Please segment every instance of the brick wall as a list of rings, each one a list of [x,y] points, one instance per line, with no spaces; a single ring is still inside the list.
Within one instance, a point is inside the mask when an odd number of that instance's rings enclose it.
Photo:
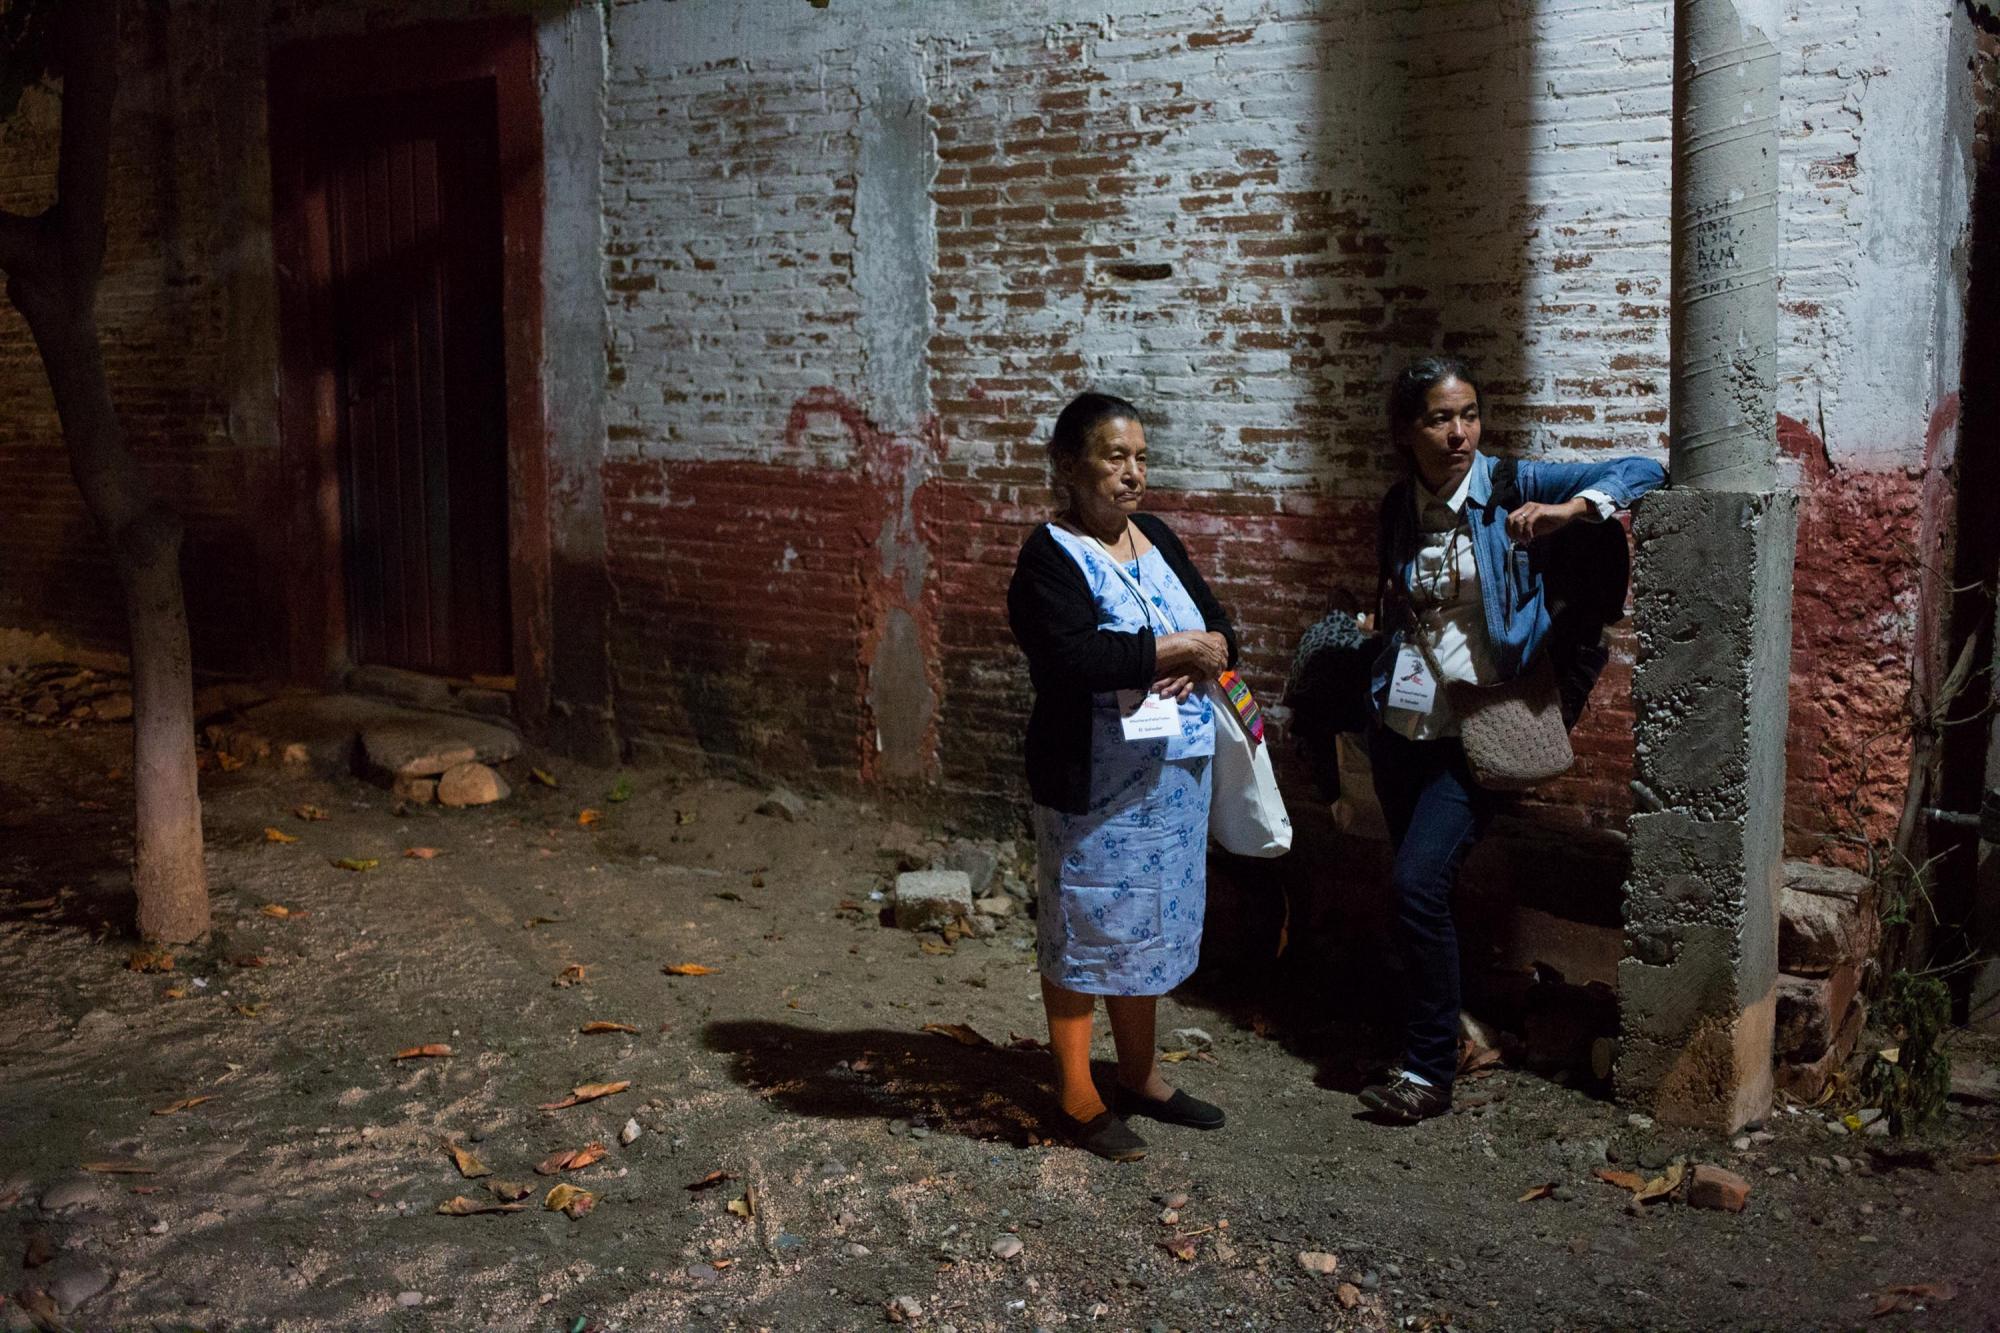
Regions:
[[[772,25],[628,3],[611,14],[612,119],[605,148],[614,335],[612,474],[638,468],[696,495],[695,465],[759,479],[742,558],[717,601],[753,601],[756,634],[783,638],[795,614],[865,615],[869,541],[851,544],[840,598],[792,598],[784,558],[779,530],[852,527],[853,486],[866,487],[845,431],[803,449],[784,427],[797,395],[824,386],[867,410],[865,304],[853,281],[854,188],[874,51],[917,49],[932,129],[935,239],[925,350],[939,453],[923,475],[919,502],[938,621],[938,784],[947,796],[1020,798],[1019,737],[1028,694],[1001,605],[1018,541],[1046,513],[1042,439],[1060,403],[1086,385],[1126,393],[1146,411],[1154,458],[1152,507],[1175,524],[1242,627],[1252,682],[1273,697],[1297,635],[1336,589],[1368,585],[1373,501],[1391,474],[1378,423],[1384,379],[1409,354],[1438,345],[1471,354],[1489,377],[1489,441],[1532,457],[1665,452],[1670,28],[1667,5],[1194,4],[1113,4],[1101,20],[1044,23],[979,6],[938,24],[919,6],[881,6],[865,26],[831,10]],[[1853,760],[1862,736],[1894,724],[1912,636],[1913,551],[1819,540],[1863,520],[1892,530],[1910,522],[1930,406],[1920,387],[1877,384],[1864,348],[1898,317],[1929,319],[1929,291],[1862,292],[1871,236],[1926,221],[1921,200],[1871,197],[1859,174],[1870,144],[1885,154],[1907,87],[1939,75],[1927,36],[1885,41],[1898,17],[1850,0],[1793,0],[1783,35],[1783,411],[1818,425],[1816,463],[1802,463],[1810,539],[1801,578],[1790,812],[1799,847],[1823,845],[1859,787],[1864,826],[1878,831],[1904,775],[1901,740],[1876,744],[1865,776]],[[682,579],[704,521],[693,499],[681,510],[686,540],[613,538],[624,723],[644,744],[680,734],[677,694],[716,674],[741,683],[744,726],[803,686],[823,732],[864,755],[866,716],[831,699],[864,683],[829,655],[801,682],[716,667],[647,610],[651,589]],[[1628,813],[1630,641],[1621,635],[1572,775],[1543,794],[1543,821],[1614,826]],[[1859,618],[1842,601],[1852,587],[1882,606]]]
[[[1486,370],[1493,444],[1534,458],[1665,451],[1669,6],[1561,0],[1538,4],[1112,0],[1087,22],[1033,19],[1017,6],[887,1],[858,10],[622,2],[610,7],[603,153],[609,369],[603,477],[618,727],[639,755],[706,753],[840,783],[867,772],[880,743],[869,683],[890,609],[913,614],[936,701],[929,788],[945,798],[1017,802],[1025,672],[1005,633],[1002,597],[1019,539],[1046,512],[1040,440],[1060,403],[1087,384],[1126,393],[1146,410],[1155,457],[1153,505],[1183,533],[1242,627],[1252,682],[1273,698],[1295,636],[1335,590],[1366,587],[1374,499],[1391,474],[1378,423],[1384,377],[1413,351],[1464,350]],[[245,14],[266,24],[249,47],[387,21],[382,4],[270,7],[241,0],[139,31],[120,135],[105,319],[115,392],[160,489],[188,513],[197,652],[212,667],[251,658],[255,627],[283,614],[283,594],[250,572],[275,450],[246,405],[269,399],[268,364],[244,353],[241,246],[265,185],[229,149],[224,108],[262,105],[220,39]],[[1908,525],[1925,458],[1928,394],[1932,289],[1908,237],[1946,230],[1913,143],[1941,74],[1935,16],[1913,0],[1790,0],[1783,35],[1782,405],[1807,498],[1808,533]],[[1878,744],[1864,776],[1853,761],[1864,738],[1894,724],[1913,633],[1914,550],[1813,539],[1800,573],[1791,802],[1795,846],[1822,844],[1856,792],[1873,829],[1902,782],[1900,741]],[[115,644],[121,613],[75,500],[25,331],[0,317],[0,620]],[[866,290],[887,234],[862,180],[881,130],[886,66],[915,69],[929,232],[901,259],[924,275],[924,308],[912,326]],[[1615,827],[1627,810],[1629,638],[1622,638],[1571,776],[1544,795],[1541,820]],[[48,190],[54,119],[43,99],[0,134],[0,204],[32,209]],[[877,397],[890,356],[921,360],[919,412]],[[493,9],[441,1],[395,11],[400,21]],[[1848,614],[1855,586],[1878,613]]]

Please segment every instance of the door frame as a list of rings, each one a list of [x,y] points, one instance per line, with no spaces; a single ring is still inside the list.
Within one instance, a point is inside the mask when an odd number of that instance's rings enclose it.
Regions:
[[[547,432],[542,384],[544,165],[533,19],[503,17],[294,42],[271,52],[268,75],[273,204],[272,237],[278,290],[280,467],[286,500],[281,554],[287,598],[286,662],[293,679],[320,687],[337,687],[354,664],[348,634],[338,417],[325,295],[331,276],[327,268],[326,200],[307,180],[304,130],[317,109],[344,98],[418,91],[450,83],[489,79],[495,86],[500,186],[502,355],[505,378],[508,556],[517,721],[533,725],[545,720],[550,633]]]

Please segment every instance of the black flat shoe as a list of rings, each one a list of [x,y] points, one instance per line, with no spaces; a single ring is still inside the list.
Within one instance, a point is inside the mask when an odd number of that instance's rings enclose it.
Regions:
[[[1087,1122],[1077,1120],[1066,1113],[1057,1113],[1068,1138],[1077,1146],[1108,1161],[1129,1162],[1141,1160],[1146,1154],[1148,1144],[1115,1114],[1108,1109]]]
[[[1193,1097],[1183,1090],[1176,1089],[1169,1099],[1155,1099],[1121,1086],[1118,1090],[1119,1109],[1126,1115],[1140,1115],[1165,1123],[1203,1130],[1222,1129],[1226,1120],[1224,1112],[1218,1107]]]

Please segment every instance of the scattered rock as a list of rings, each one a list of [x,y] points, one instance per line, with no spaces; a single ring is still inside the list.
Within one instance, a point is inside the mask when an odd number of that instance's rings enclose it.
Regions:
[[[894,912],[895,925],[904,930],[936,929],[952,921],[962,921],[971,915],[972,905],[969,879],[963,871],[914,871],[898,874],[895,885]]]
[[[1692,1207],[1738,1212],[1744,1211],[1750,1189],[1749,1183],[1736,1174],[1720,1167],[1698,1163],[1693,1169],[1687,1192],[1687,1201]]]
[[[54,1212],[99,1202],[102,1196],[99,1186],[89,1178],[79,1177],[59,1182],[45,1191],[41,1199],[41,1206],[44,1210]]]
[[[100,721],[123,721],[131,719],[133,715],[133,700],[130,694],[122,691],[102,696],[91,704],[91,715]]]
[[[414,1307],[421,1306],[424,1302],[424,1297],[419,1291],[404,1291],[397,1296],[397,1304],[402,1307]]]
[[[448,769],[438,781],[437,799],[447,807],[460,808],[490,804],[511,796],[511,787],[498,772],[482,763],[466,762]]]
[[[985,895],[992,884],[999,866],[999,854],[993,846],[961,840],[953,844],[932,861],[932,869],[961,871],[966,874],[972,895]]]
[[[1202,1029],[1195,1027],[1184,1027],[1171,1030],[1160,1048],[1168,1052],[1185,1051],[1197,1053],[1211,1050],[1214,1044],[1212,1036]]]
[[[641,1127],[635,1118],[628,1118],[621,1130],[619,1136],[621,1144],[628,1146],[635,1142],[642,1134]]]
[[[994,1257],[1003,1261],[1014,1259],[1023,1252],[1023,1243],[1018,1236],[1009,1234],[1000,1236],[992,1242],[990,1248]]]
[[[807,802],[795,793],[785,788],[777,788],[770,792],[756,808],[755,812],[762,815],[794,821],[804,816],[809,808]]]
[[[1752,1145],[1752,1141],[1748,1135],[1740,1135],[1733,1140],[1731,1145],[1734,1150],[1740,1152],[1748,1151]]]
[[[1674,1155],[1673,1151],[1664,1145],[1652,1144],[1642,1149],[1638,1157],[1639,1166],[1648,1170],[1662,1170],[1673,1161]]]
[[[48,1286],[47,1291],[63,1314],[72,1312],[110,1287],[114,1277],[109,1271],[95,1263],[82,1263],[58,1275]]]
[[[1016,909],[1016,900],[1003,894],[980,898],[974,901],[975,911],[982,916],[1003,919],[1012,916]]]
[[[433,778],[412,778],[398,777],[391,786],[392,795],[397,799],[413,804],[428,804],[436,798],[439,783]]]
[[[892,1298],[887,1305],[887,1312],[889,1320],[894,1323],[906,1323],[921,1317],[923,1304],[914,1296],[902,1295]]]
[[[1164,1208],[1176,1210],[1185,1208],[1189,1201],[1189,1197],[1185,1192],[1173,1191],[1158,1198]]]
[[[843,1249],[843,1253],[850,1258],[860,1258],[868,1256],[871,1252],[867,1246],[858,1242],[849,1242]]]
[[[435,777],[459,765],[479,760],[476,746],[457,732],[447,719],[412,719],[388,722],[362,730],[360,738],[364,758],[371,768],[396,779]]]
[[[1779,938],[1779,965],[1783,972],[1804,976],[1826,975],[1845,963],[1857,963],[1873,954],[1877,931],[1874,912],[1863,909],[1872,896],[1870,880],[1855,871],[1794,861],[1784,863],[1785,886],[1782,893]]]
[[[1312,1251],[1301,1251],[1296,1255],[1300,1266],[1310,1272],[1324,1276],[1331,1276],[1337,1271],[1339,1262],[1338,1257],[1332,1253]]]

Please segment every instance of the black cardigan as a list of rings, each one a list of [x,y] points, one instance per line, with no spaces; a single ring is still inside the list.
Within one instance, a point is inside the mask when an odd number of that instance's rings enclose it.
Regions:
[[[1042,524],[1023,543],[1008,593],[1009,620],[1014,637],[1027,656],[1035,698],[1026,738],[1026,761],[1031,792],[1036,803],[1075,815],[1087,812],[1090,786],[1090,717],[1094,692],[1149,687],[1155,682],[1155,638],[1150,627],[1131,633],[1100,629],[1098,609],[1083,571]],[[1230,666],[1237,662],[1238,639],[1223,609],[1194,568],[1181,542],[1159,518],[1139,513],[1132,520],[1160,552],[1202,614],[1206,629],[1226,637]]]

